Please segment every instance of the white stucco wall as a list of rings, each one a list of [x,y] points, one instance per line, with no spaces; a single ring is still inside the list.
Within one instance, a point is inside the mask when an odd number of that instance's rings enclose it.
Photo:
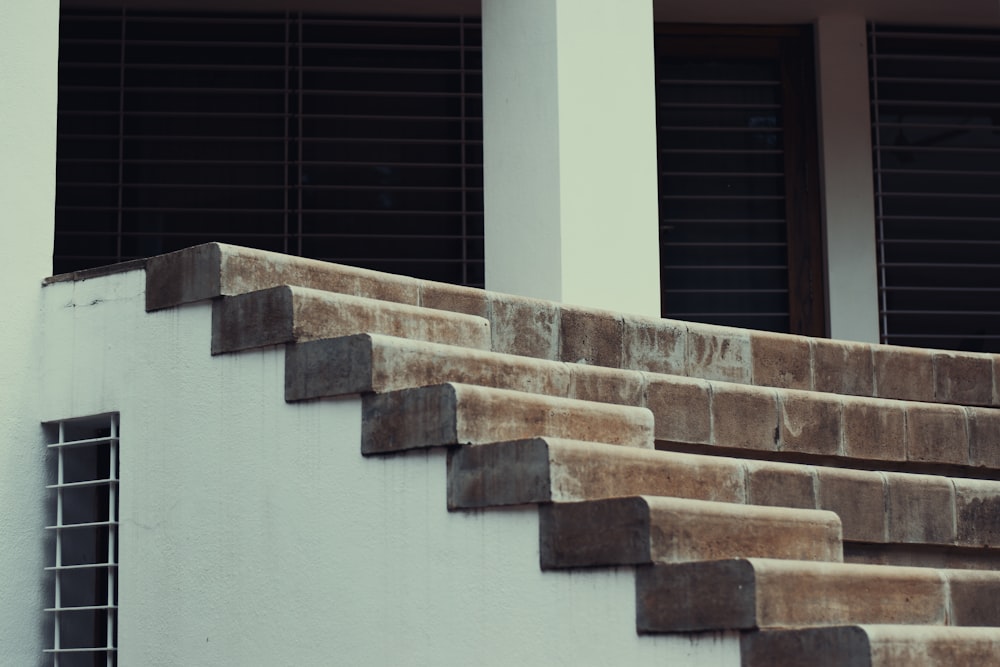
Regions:
[[[874,343],[879,342],[879,316],[871,130],[869,110],[867,34],[865,17],[860,16],[835,15],[820,17],[817,22],[816,37],[821,164],[830,332],[832,338]]]
[[[446,510],[446,454],[441,450],[382,458],[360,456],[360,401],[356,398],[289,405],[283,401],[283,353],[276,349],[212,358],[209,353],[211,307],[205,304],[151,314],[143,313],[142,271],[81,282],[57,284],[45,288],[46,419],[58,419],[116,410],[121,412],[121,506],[120,665],[203,665],[660,665],[738,665],[736,636],[641,637],[636,634],[634,581],[631,569],[543,574],[538,566],[538,521],[534,507],[452,514]]]
[[[658,204],[652,5],[650,0],[486,0],[483,5],[483,54],[485,265],[487,289],[563,302],[656,316],[660,316]]]
[[[0,286],[0,448],[0,623],[0,665],[34,665],[41,657],[42,638],[41,617],[43,594],[41,563],[44,524],[41,499],[44,485],[42,436],[38,416],[38,338],[42,279],[51,272],[55,167],[58,0],[5,0],[0,3]]]

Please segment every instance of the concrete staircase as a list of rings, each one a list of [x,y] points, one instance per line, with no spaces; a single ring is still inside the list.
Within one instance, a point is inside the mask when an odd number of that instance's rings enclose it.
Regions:
[[[538,504],[542,569],[635,566],[637,631],[643,634],[741,630],[743,665],[980,665],[1000,662],[1000,359],[985,355],[857,344],[622,315],[407,278],[211,243],[147,260],[147,310],[213,299],[213,354],[285,344],[285,397],[289,402],[358,394],[363,396],[362,452],[381,456],[415,448],[448,447],[448,505],[454,511],[513,505]]]

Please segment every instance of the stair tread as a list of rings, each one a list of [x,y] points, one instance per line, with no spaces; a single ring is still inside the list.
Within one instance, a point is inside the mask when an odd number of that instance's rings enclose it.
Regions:
[[[668,444],[743,450],[780,458],[831,458],[900,465],[939,466],[997,469],[1000,465],[991,443],[1000,437],[1000,410],[974,408],[759,387],[672,375],[541,360],[500,353],[368,334],[358,336],[312,341],[286,349],[286,400],[299,400],[342,394],[389,390],[452,381],[596,401],[647,406],[656,414],[656,439]]]
[[[984,567],[991,564],[985,552],[993,552],[1000,543],[996,508],[1000,506],[1000,481],[953,479],[927,475],[865,471],[775,462],[750,461],[720,456],[622,448],[591,442],[578,442],[555,438],[535,438],[456,450],[448,460],[449,507],[470,508],[528,503],[571,502],[634,495],[649,495],[741,504],[771,505],[834,511],[842,520],[844,539],[866,545],[939,545],[977,551]],[[801,490],[784,496],[783,490],[801,483],[808,485]]]
[[[775,630],[744,633],[741,639],[742,667],[771,667],[782,664],[808,664],[814,667],[866,666],[871,667],[953,667],[957,665],[986,665],[995,663],[1000,651],[1000,629],[944,626],[910,625],[855,625],[787,630]]]
[[[362,409],[362,452],[366,454],[386,453],[416,448],[468,444],[480,444],[502,440],[548,435],[643,448],[653,448],[653,416],[646,408],[614,405],[456,383],[437,385],[363,396]]]
[[[627,315],[466,288],[219,243],[211,243],[147,259],[147,311],[287,284],[488,317],[492,326],[493,349],[549,359],[678,374],[762,386],[815,390],[841,394],[974,406],[1000,406],[1000,363],[995,355],[848,342]]]
[[[940,569],[879,565],[742,558],[728,560],[639,566],[637,573],[638,626],[642,632],[667,632],[796,627],[855,624],[903,624],[1000,626],[1000,572]]]
[[[540,506],[541,563],[543,568],[611,566],[659,562],[676,562],[752,556],[801,560],[842,561],[841,523],[836,514],[827,511],[768,507],[656,496],[629,496],[618,498],[570,503],[553,503]]]
[[[369,332],[420,341],[434,341],[445,344],[482,349],[490,349],[489,321],[480,317],[294,286],[283,285],[216,300],[213,304],[213,324],[212,349],[214,354],[225,353],[266,346]]]

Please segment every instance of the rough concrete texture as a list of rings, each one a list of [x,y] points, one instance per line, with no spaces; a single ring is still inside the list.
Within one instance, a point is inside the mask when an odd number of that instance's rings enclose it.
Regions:
[[[559,334],[560,344],[559,359],[566,362],[618,368],[622,366],[622,345],[624,325],[621,315],[614,313],[570,306],[561,307]]]
[[[886,492],[884,476],[878,472],[831,468],[817,468],[818,507],[836,512],[840,516],[844,526],[844,539],[872,543],[883,543],[888,540],[886,502]]]
[[[955,493],[956,543],[963,546],[1000,548],[1000,482],[994,481],[963,479],[953,479]]]
[[[872,348],[868,344],[840,341],[814,339],[812,347],[812,365],[813,389],[817,391],[859,396],[874,396],[874,372]]]
[[[995,469],[1000,469],[1000,409],[968,408],[967,412],[969,435],[969,462],[971,466]]]
[[[974,628],[918,625],[860,625],[788,630],[761,631],[744,634],[741,638],[741,667],[775,667],[779,665],[809,665],[813,667],[946,667],[992,665],[1000,653],[1000,630],[992,628]]]
[[[367,332],[481,349],[490,349],[490,329],[488,321],[478,317],[298,287],[281,286],[217,300],[213,304],[212,352],[216,354],[291,342],[343,336]]]
[[[659,440],[673,442],[707,444],[711,442],[712,423],[711,402],[711,386],[708,381],[675,377],[660,377],[649,375],[648,380],[646,404],[656,416],[656,435]]]
[[[888,510],[889,540],[895,542],[935,544],[954,544],[956,535],[954,486],[951,479],[926,475],[907,475],[896,473],[885,473],[888,493]]]
[[[948,594],[942,574],[933,569],[757,559],[730,560],[646,566],[637,569],[637,601],[639,630],[645,632],[703,631],[725,628],[748,629],[867,623],[944,624],[948,616]]]
[[[654,495],[737,503],[747,501],[742,462],[733,459],[620,447],[605,444],[549,438],[538,438],[532,440],[491,444],[455,450],[449,464],[449,503],[454,507],[468,508],[534,502],[571,502],[629,495]],[[539,489],[544,489],[544,495],[537,495]]]
[[[513,297],[490,293],[489,297],[489,314],[493,335],[492,349],[497,352],[551,360],[557,360],[559,347],[559,325],[560,311],[557,305],[551,302],[523,297]]]
[[[1000,571],[980,570],[942,570],[949,588],[951,605],[949,621],[951,625],[1000,627]]]
[[[858,399],[850,397],[843,397],[843,437],[844,455],[849,458],[876,461],[905,461],[905,419],[904,404],[887,400]]]
[[[816,494],[816,470],[811,466],[794,465],[768,462],[748,461],[745,463],[747,474],[747,484],[749,492],[748,502],[755,505],[810,509],[818,508]]]
[[[476,444],[548,436],[646,448],[653,448],[653,415],[644,408],[611,405],[451,383],[363,397],[362,451],[368,455],[416,448],[466,444]]]
[[[662,497],[637,496],[575,503],[554,503],[540,507],[541,564],[543,568],[587,567],[653,563],[670,563],[743,557],[780,558],[836,562],[842,560],[840,521],[834,513],[812,510],[798,510]]]
[[[873,346],[875,378],[875,395],[879,397],[929,402],[935,401],[935,387],[933,361],[933,354],[930,350],[884,345]]]
[[[935,400],[942,403],[976,406],[988,406],[992,404],[993,396],[993,362],[992,355],[952,352],[934,352],[933,357],[935,388]]]
[[[789,390],[779,392],[780,424],[780,442],[778,446],[781,451],[834,456],[842,454],[842,412],[839,397],[823,394]]]
[[[776,390],[731,384],[712,384],[712,423],[713,427],[712,442],[715,446],[733,447],[764,451],[777,451],[780,440],[780,430],[777,395]]]
[[[935,406],[909,403],[906,407],[906,457],[908,461],[939,463],[947,463],[959,465],[969,465],[969,450],[966,411],[958,406]]]
[[[686,375],[708,379],[747,384],[751,383],[752,377],[750,335],[748,331],[708,325],[689,323],[687,328],[686,359]]]
[[[800,336],[754,331],[750,335],[753,383],[760,386],[767,386],[807,390],[812,388],[810,339]]]
[[[286,400],[298,400],[320,398],[367,391],[380,392],[453,382],[557,396],[572,397],[571,384],[574,375],[582,372],[611,373],[630,376],[637,382],[641,381],[640,373],[592,368],[577,368],[563,363],[543,360],[373,334],[351,336],[300,343],[286,348]]]
[[[656,318],[646,318],[635,316],[624,316],[622,363],[625,368],[665,374],[683,375],[685,371],[686,341],[687,324],[683,322]]]

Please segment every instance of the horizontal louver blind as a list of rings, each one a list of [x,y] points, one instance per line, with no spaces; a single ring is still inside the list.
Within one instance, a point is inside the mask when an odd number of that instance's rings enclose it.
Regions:
[[[876,25],[870,28],[871,83],[882,337],[888,343],[978,351],[1000,352],[1000,32],[935,30]]]
[[[222,241],[461,284],[482,286],[482,152],[480,28],[465,19],[427,21],[343,18],[297,14],[213,14],[64,12],[61,23],[56,268],[57,273],[166,252],[206,241]]]
[[[788,251],[785,208],[784,141],[780,63],[776,58],[730,57],[715,55],[690,56],[662,50],[657,54],[657,80],[662,310],[665,317],[777,331],[789,331]]]

